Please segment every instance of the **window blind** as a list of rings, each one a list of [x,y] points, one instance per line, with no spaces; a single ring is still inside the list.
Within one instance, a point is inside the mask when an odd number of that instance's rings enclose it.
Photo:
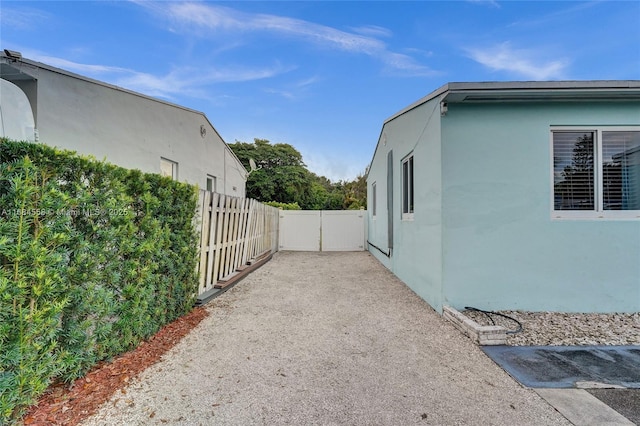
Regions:
[[[554,210],[594,210],[595,205],[594,156],[594,132],[553,132],[554,174]]]
[[[603,131],[602,136],[602,153],[603,163],[602,167],[603,185],[603,210],[640,210],[640,132],[624,131]]]

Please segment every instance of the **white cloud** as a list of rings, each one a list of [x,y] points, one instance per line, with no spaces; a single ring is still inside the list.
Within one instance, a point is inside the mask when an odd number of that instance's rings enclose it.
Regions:
[[[300,149],[308,169],[319,176],[324,176],[334,182],[341,180],[346,181],[352,181],[359,175],[363,174],[367,165],[366,163],[367,159],[360,158],[356,159],[352,158],[348,159],[340,156],[328,154],[324,152],[308,152],[304,149]]]
[[[294,36],[298,39],[302,38],[308,41],[328,45],[333,48],[370,54],[384,50],[384,44],[376,39],[342,31],[329,27],[298,19],[266,14],[251,14],[238,11],[227,7],[202,3],[180,2],[169,2],[165,11],[174,22],[191,27],[195,26],[213,31],[267,31]]]
[[[425,66],[418,63],[411,57],[405,54],[389,52],[386,52],[384,56],[384,61],[387,66],[387,70],[397,72],[397,71],[414,76],[434,76],[437,72]]]
[[[286,99],[293,100],[297,97],[293,92],[285,90],[269,88],[265,88],[267,89],[263,89],[264,92],[270,94],[276,95]]]
[[[153,96],[169,98],[177,94],[184,94],[199,98],[200,88],[207,85],[217,83],[250,81],[269,78],[287,71],[283,66],[276,65],[271,67],[258,68],[230,67],[225,68],[205,67],[196,69],[186,68],[177,68],[166,74],[161,76],[138,72],[132,72],[127,76],[116,80],[115,84]]]
[[[372,25],[367,25],[369,26],[353,27],[352,26],[351,30],[359,34],[369,36],[388,37],[392,37],[392,32],[388,29],[383,27]]]
[[[262,90],[266,93],[273,94],[292,101],[304,97],[305,94],[308,93],[311,87],[321,80],[321,79],[315,76],[304,79],[286,84],[285,83],[286,88],[266,88]]]
[[[228,36],[246,33],[264,32],[292,37],[297,41],[303,41],[326,48],[367,55],[378,59],[389,69],[413,75],[428,75],[433,74],[429,67],[420,64],[410,56],[390,51],[385,43],[376,37],[387,37],[392,34],[382,27],[374,26],[359,27],[350,32],[304,20],[268,14],[254,14],[242,12],[231,8],[209,3],[189,2],[135,2],[140,5],[148,8],[170,20],[174,26],[190,32],[195,31],[201,37],[214,36],[221,32]]]
[[[485,66],[496,71],[503,71],[523,77],[527,79],[538,80],[550,80],[563,78],[566,69],[568,65],[568,60],[562,58],[551,60],[540,59],[540,54],[535,51],[527,49],[514,49],[508,41],[489,48],[484,48],[469,49],[468,54],[472,59]]]
[[[91,64],[84,64],[35,52],[24,52],[26,57],[46,64],[93,78],[100,79],[119,86],[151,96],[172,99],[174,95],[183,94],[198,97],[199,88],[209,84],[228,82],[239,82],[270,78],[277,75],[291,70],[277,63],[269,67],[253,68],[228,66],[224,68],[214,67],[202,67],[195,69],[188,67],[176,68],[163,75],[156,75],[119,67]]]
[[[0,9],[0,26],[7,28],[15,28],[23,30],[26,29],[37,29],[39,24],[40,26],[43,21],[50,19],[50,17],[46,12],[31,8],[19,8],[21,9],[7,7],[5,3]]]
[[[93,75],[109,73],[113,74],[116,73],[132,73],[133,71],[123,68],[110,66],[90,64],[83,64],[56,57],[51,56],[35,52],[24,52],[26,56],[30,59],[69,71],[76,72],[89,75]]]
[[[184,93],[190,85],[190,82],[180,77],[180,72],[173,71],[163,76],[156,76],[151,74],[139,72],[131,72],[129,75],[116,79],[114,83],[120,86],[149,95],[150,96],[172,99],[175,94]]]
[[[557,26],[566,24],[566,18],[574,16],[577,13],[595,6],[604,2],[598,1],[592,1],[588,2],[566,2],[564,3],[571,6],[564,9],[556,10],[551,13],[540,15],[529,16],[527,15],[523,16],[522,19],[512,23],[507,27],[530,27],[537,28],[546,25],[553,25]]]
[[[435,54],[433,53],[435,52],[417,48],[404,48],[403,51],[426,57],[431,57]]]
[[[497,9],[501,7],[498,1],[492,0],[466,0],[470,3],[475,4],[492,7]]]
[[[321,80],[319,77],[315,76],[308,78],[307,79],[296,82],[295,86],[300,88],[310,86]]]

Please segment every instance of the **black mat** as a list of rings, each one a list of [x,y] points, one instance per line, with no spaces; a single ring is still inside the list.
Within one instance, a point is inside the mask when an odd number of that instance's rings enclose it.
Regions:
[[[640,388],[640,346],[486,346],[481,349],[493,360],[518,381],[527,387],[536,388],[574,388],[576,382],[582,381],[603,383],[622,386],[629,388]]]

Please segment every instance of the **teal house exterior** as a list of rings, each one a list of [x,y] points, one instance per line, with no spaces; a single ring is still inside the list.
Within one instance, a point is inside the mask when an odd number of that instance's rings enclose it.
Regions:
[[[368,251],[440,313],[445,305],[460,309],[470,305],[480,309],[603,313],[640,311],[640,81],[559,81],[551,82],[449,83],[385,120],[368,172]]]

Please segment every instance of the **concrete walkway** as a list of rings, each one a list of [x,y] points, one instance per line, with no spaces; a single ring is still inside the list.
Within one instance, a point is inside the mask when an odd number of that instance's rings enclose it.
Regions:
[[[281,252],[230,290],[206,305],[211,315],[162,359],[105,404],[85,425],[375,425],[562,425],[570,423],[534,391],[521,386],[380,264],[369,253],[305,253]]]

